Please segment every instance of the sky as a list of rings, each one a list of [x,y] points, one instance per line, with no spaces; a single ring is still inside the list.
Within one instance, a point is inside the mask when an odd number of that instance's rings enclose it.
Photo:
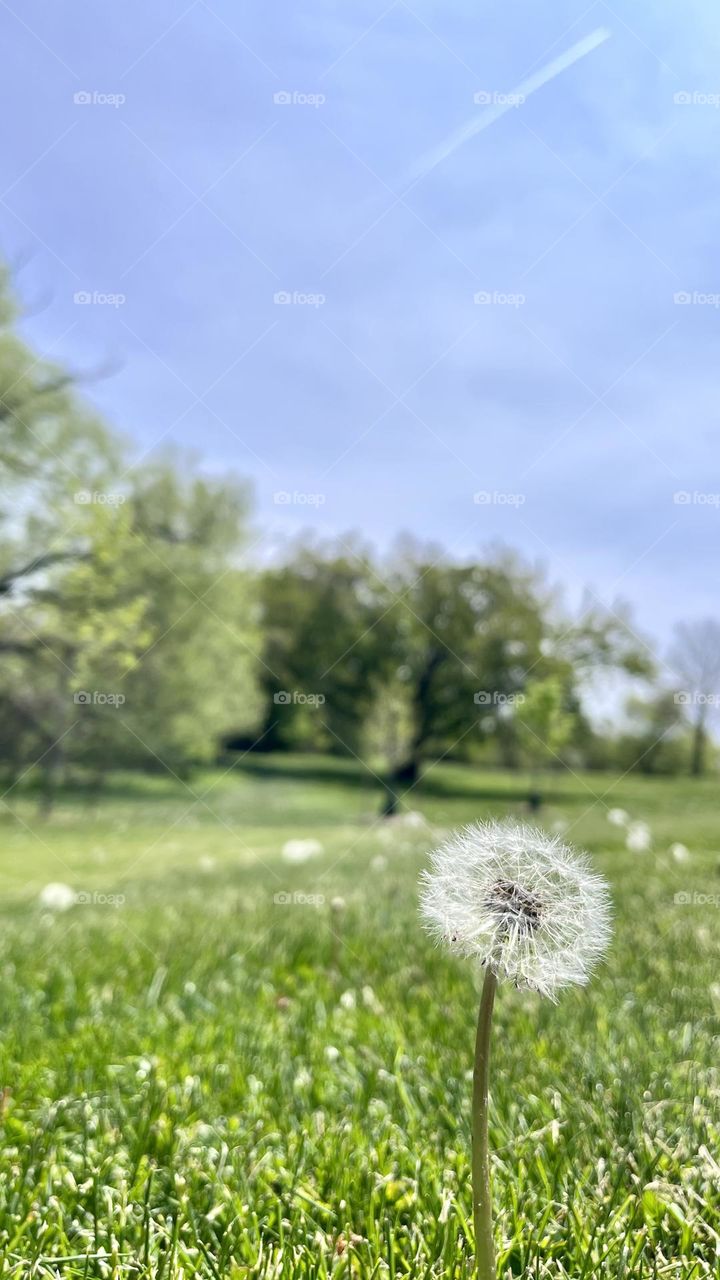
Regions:
[[[629,600],[638,631],[666,645],[675,621],[716,613],[720,475],[715,382],[720,318],[720,168],[720,12],[706,0],[664,7],[638,2],[472,5],[463,1],[311,0],[254,7],[218,0],[94,3],[0,0],[3,47],[0,252],[16,266],[27,338],[39,349],[87,376],[86,392],[141,457],[170,444],[193,451],[212,474],[234,472],[253,480],[259,554],[305,528],[323,535],[358,531],[382,550],[403,530],[467,557],[501,541],[542,562],[574,601],[588,585],[605,604]]]

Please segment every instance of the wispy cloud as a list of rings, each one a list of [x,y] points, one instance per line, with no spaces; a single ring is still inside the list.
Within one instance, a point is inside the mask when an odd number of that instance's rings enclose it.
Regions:
[[[520,104],[525,102],[531,95],[607,41],[611,35],[610,29],[600,27],[577,42],[570,48],[524,80],[508,93],[496,96],[496,100],[437,146],[423,155],[405,174],[400,184],[403,190],[414,185],[475,136]]]

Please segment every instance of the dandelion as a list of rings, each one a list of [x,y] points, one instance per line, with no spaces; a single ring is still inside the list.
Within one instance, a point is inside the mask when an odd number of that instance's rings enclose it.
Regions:
[[[406,828],[420,830],[427,827],[427,821],[422,813],[416,810],[411,810],[400,816],[399,823]]]
[[[623,827],[628,826],[629,820],[629,814],[621,808],[610,808],[607,813],[607,820],[613,825]]]
[[[282,850],[282,857],[286,862],[298,864],[303,863],[314,857],[323,853],[323,846],[317,839],[291,839],[284,844]]]
[[[489,1049],[492,1012],[498,983],[511,982],[520,989],[534,990],[555,1000],[559,991],[572,984],[585,984],[607,947],[610,935],[610,901],[605,881],[591,871],[587,859],[556,838],[523,824],[507,821],[474,824],[452,835],[431,857],[431,869],[423,874],[420,913],[431,934],[458,954],[478,960],[485,973],[477,1027],[473,1081],[473,1151],[472,1162],[476,1268],[479,1280],[495,1280],[495,1266],[489,1169],[488,1122]]]
[[[66,884],[59,882],[52,882],[44,886],[39,896],[40,905],[48,910],[64,912],[76,904],[77,896],[74,890]]]
[[[687,847],[683,843],[676,842],[671,845],[669,851],[674,860],[681,863],[688,861],[690,857],[690,853]]]
[[[366,984],[362,989],[362,998],[364,1006],[375,1013],[382,1013],[383,1009],[372,987]]]
[[[646,852],[651,847],[651,833],[650,828],[646,822],[637,821],[630,824],[627,831],[626,840],[626,848],[632,852]]]

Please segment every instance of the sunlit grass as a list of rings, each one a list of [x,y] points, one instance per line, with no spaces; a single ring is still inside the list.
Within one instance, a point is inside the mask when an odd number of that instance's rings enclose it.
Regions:
[[[6,1087],[0,1160],[0,1275],[164,1277],[468,1276],[472,1252],[468,1144],[472,1024],[478,997],[471,972],[434,949],[418,927],[416,878],[435,833],[473,817],[520,811],[526,785],[515,777],[447,766],[433,770],[407,803],[427,817],[429,827],[375,824],[379,788],[356,767],[298,757],[277,762],[257,759],[222,778],[220,771],[192,780],[192,794],[175,779],[117,778],[101,800],[66,792],[45,823],[22,788],[6,798],[1,881],[0,1084]],[[497,1006],[491,1123],[498,1244],[502,1274],[548,1277],[709,1277],[718,1274],[720,1218],[720,878],[714,782],[552,775],[541,823],[568,822],[569,838],[587,846],[612,884],[616,913],[615,943],[600,980],[549,1010],[534,996],[503,992]],[[618,804],[653,827],[653,852],[630,855],[604,811]],[[64,881],[89,899],[63,913],[43,912],[36,898],[47,881]],[[282,845],[293,837],[317,837],[325,853],[298,867],[283,862]],[[678,839],[690,849],[690,862],[678,865],[667,850]],[[706,895],[686,905],[674,901],[677,893]]]

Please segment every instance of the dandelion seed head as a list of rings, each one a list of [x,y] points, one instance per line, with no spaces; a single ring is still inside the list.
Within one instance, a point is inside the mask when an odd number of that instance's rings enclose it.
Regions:
[[[67,910],[77,903],[77,894],[69,885],[59,882],[52,882],[44,886],[39,896],[40,905],[47,910],[63,912]]]
[[[622,827],[628,825],[629,821],[629,816],[627,812],[621,808],[612,808],[607,811],[607,820],[613,825]]]
[[[647,823],[641,821],[637,821],[630,824],[627,831],[626,840],[626,848],[630,851],[639,853],[648,851],[651,846],[652,840],[650,828]]]
[[[400,816],[400,821],[403,826],[410,829],[423,829],[427,827],[427,822],[424,816],[420,811],[411,810]]]
[[[285,862],[298,864],[303,863],[323,853],[323,847],[320,841],[308,837],[308,839],[293,839],[286,841],[282,848],[282,857]]]
[[[606,950],[610,935],[610,898],[604,879],[591,871],[587,859],[559,839],[524,824],[508,821],[473,824],[455,833],[431,855],[431,869],[423,874],[420,913],[430,933],[460,955],[476,958],[500,979],[554,998],[557,991],[569,985],[586,983],[594,966]]]

